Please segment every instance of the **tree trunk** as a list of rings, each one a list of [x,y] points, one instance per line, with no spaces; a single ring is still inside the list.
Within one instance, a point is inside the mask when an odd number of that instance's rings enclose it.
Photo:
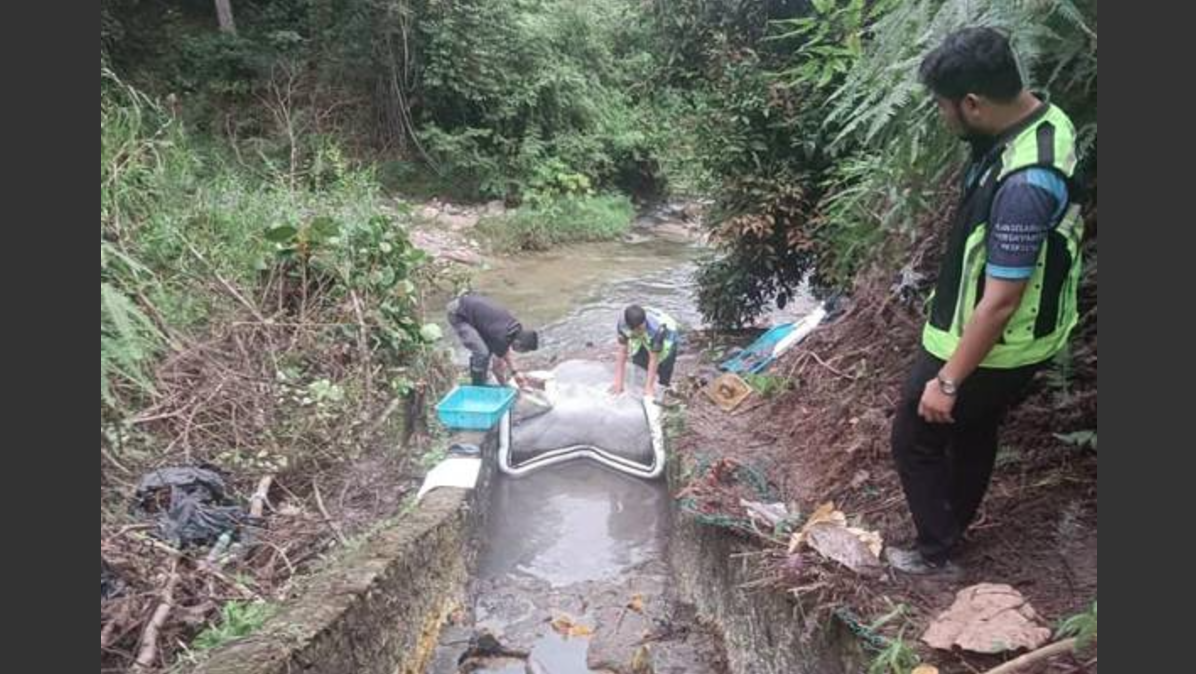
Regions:
[[[218,21],[221,32],[233,35],[237,34],[231,6],[231,0],[216,0],[215,2]]]

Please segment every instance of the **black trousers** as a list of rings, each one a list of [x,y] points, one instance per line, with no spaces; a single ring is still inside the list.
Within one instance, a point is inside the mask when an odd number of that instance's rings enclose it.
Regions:
[[[945,363],[923,350],[916,362],[904,387],[902,398],[892,426],[892,452],[917,532],[917,547],[925,558],[936,563],[946,560],[974,518],[988,488],[998,449],[998,430],[1008,410],[1023,398],[1039,364],[1013,369],[979,368],[961,384],[953,411],[954,424],[931,424],[918,415],[918,408],[926,383],[935,377]]]
[[[670,385],[677,356],[680,349],[679,343],[674,345],[668,357],[658,363],[657,375],[657,379],[661,386],[666,387]],[[633,364],[646,370],[649,365],[649,352],[647,348],[642,348],[633,354],[632,359]]]
[[[454,300],[447,305],[447,319],[461,343],[470,353],[470,372],[472,386],[484,386],[488,383],[490,363],[492,355],[488,346],[476,329],[463,317],[458,314],[459,300]]]

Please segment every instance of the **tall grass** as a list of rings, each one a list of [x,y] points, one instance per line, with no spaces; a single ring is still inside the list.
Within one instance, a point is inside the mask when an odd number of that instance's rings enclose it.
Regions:
[[[522,207],[506,215],[483,219],[479,224],[479,229],[497,249],[510,252],[543,250],[566,243],[613,240],[627,233],[634,214],[634,207],[626,196],[616,195],[584,196],[570,195],[556,197],[542,204]]]
[[[263,272],[275,261],[276,247],[264,234],[282,225],[300,226],[318,215],[348,223],[366,223],[379,214],[379,189],[372,173],[339,165],[318,185],[294,181],[294,177],[244,165],[230,150],[192,136],[158,104],[108,72],[101,71],[101,404],[110,410],[143,397],[152,390],[151,368],[173,333],[201,329],[216,310],[232,301],[223,288],[232,285],[251,298]]]

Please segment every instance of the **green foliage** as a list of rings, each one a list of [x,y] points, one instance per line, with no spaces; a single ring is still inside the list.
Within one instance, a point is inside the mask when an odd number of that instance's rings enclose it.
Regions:
[[[662,94],[650,85],[656,66],[642,6],[633,0],[342,0],[334,4],[293,0],[238,6],[238,36],[212,31],[210,8],[169,7],[160,12],[141,11],[135,2],[118,0],[102,12],[102,44],[113,44],[114,61],[134,67],[161,92],[179,93],[185,100],[182,110],[190,123],[214,134],[230,134],[256,158],[297,173],[319,153],[314,138],[351,129],[354,137],[399,152],[406,163],[426,161],[426,170],[406,171],[407,177],[436,176],[422,186],[438,194],[522,200],[542,167],[563,164],[568,172],[586,176],[595,188],[650,196],[664,188],[663,164],[678,171],[680,185],[692,185],[701,168],[685,159],[684,146],[671,126],[676,106],[658,104]],[[388,182],[405,187],[408,181],[388,171]]]
[[[1031,87],[1047,85],[1082,127],[1083,150],[1090,148],[1095,137],[1096,39],[1086,20],[1095,21],[1095,3],[1085,3],[1083,9],[1069,0],[1005,3],[971,3],[958,0],[919,0],[891,5],[871,24],[863,53],[828,102],[826,129],[834,135],[836,153],[848,156],[832,177],[816,218],[819,248],[818,283],[829,287],[849,288],[857,271],[881,249],[877,243],[895,234],[911,238],[920,222],[940,209],[945,197],[944,179],[960,161],[959,144],[946,132],[916,75],[921,58],[950,32],[969,25],[992,25],[1009,31]]]
[[[151,393],[154,387],[146,367],[160,347],[162,340],[158,329],[135,302],[111,284],[101,281],[101,347],[100,352],[101,392],[101,402],[106,405],[114,405],[117,400],[117,388],[132,386],[136,392]]]
[[[498,217],[486,218],[479,222],[479,229],[497,249],[508,251],[526,251],[543,250],[562,243],[611,240],[626,234],[635,211],[629,199],[623,196],[607,195],[590,196],[582,194],[567,194],[555,196],[535,198],[534,205],[530,204]]]
[[[909,642],[904,640],[904,631],[895,638],[890,639],[887,646],[875,655],[867,670],[868,674],[908,674],[922,662],[915,649]]]
[[[425,105],[420,112],[420,137],[439,165],[457,181],[476,184],[481,195],[519,197],[537,188],[535,183],[544,172],[561,170],[586,176],[596,186],[612,186],[626,174],[650,172],[651,136],[635,125],[636,111],[625,89],[626,74],[615,53],[630,4],[571,0],[520,2],[505,0],[471,0],[465,2],[433,4],[420,32],[427,46],[423,82]]]
[[[172,141],[176,136],[174,130],[157,122],[157,110],[153,103],[116,79],[111,73],[101,71],[101,343],[101,404],[110,407],[116,405],[122,393],[132,395],[148,393],[153,389],[148,365],[164,343],[163,335],[139,301],[152,277],[148,269],[127,251],[122,239],[141,217],[152,211],[159,189],[156,178],[161,175],[177,175],[180,162]]]
[[[747,384],[761,396],[766,399],[774,397],[793,388],[793,382],[779,375],[759,374],[747,374],[742,377]]]
[[[814,108],[804,106],[801,93],[775,83],[763,55],[750,50],[727,55],[720,65],[706,102],[708,111],[696,130],[699,157],[718,185],[715,191],[716,202],[709,221],[718,252],[699,266],[699,306],[708,319],[718,326],[738,326],[756,317],[774,301],[784,306],[816,262],[808,235],[809,213],[819,197],[823,174],[831,167],[830,158],[822,151],[823,139]]]
[[[1044,381],[1059,403],[1065,402],[1071,397],[1075,374],[1074,356],[1070,348],[1065,347],[1053,357],[1043,374]]]
[[[289,172],[258,176],[227,160],[224,155],[190,136],[156,103],[108,73],[101,73],[101,403],[111,410],[152,392],[151,368],[170,340],[165,332],[186,332],[203,326],[215,313],[237,308],[237,302],[222,287],[237,288],[243,297],[255,298],[263,281],[280,276],[279,311],[291,307],[289,294],[317,293],[325,307],[346,307],[369,326],[366,346],[390,367],[400,366],[436,337],[419,319],[417,278],[427,258],[409,241],[403,223],[411,214],[402,203],[384,215],[377,206],[381,201],[372,174],[350,168],[333,145],[322,150],[309,176],[321,175],[319,181],[296,181]],[[358,348],[359,330],[329,334]]]
[[[1091,147],[1095,137],[1096,46],[1095,3],[1052,0],[1047,2],[973,3],[951,0],[867,3],[856,0],[822,0],[798,7],[775,3],[753,3],[755,7],[738,11],[715,3],[662,0],[653,4],[654,25],[668,54],[685,53],[697,67],[685,67],[665,56],[666,76],[702,91],[702,121],[693,132],[698,158],[714,181],[718,202],[710,220],[720,253],[702,266],[698,278],[701,309],[716,324],[741,324],[765,310],[774,299],[783,302],[809,275],[817,292],[850,289],[858,272],[870,262],[901,266],[903,254],[923,235],[919,227],[940,213],[951,194],[947,180],[961,158],[960,143],[946,132],[916,74],[921,58],[950,32],[966,25],[993,25],[1010,30],[1032,85],[1048,85],[1081,126],[1082,150]],[[771,33],[760,31],[761,16]]]
[[[995,461],[995,467],[1001,469],[1020,464],[1025,458],[1024,452],[1019,448],[1011,446],[1003,446],[999,448]]]
[[[1065,434],[1055,434],[1055,437],[1059,440],[1075,447],[1091,449],[1095,451],[1097,448],[1097,430],[1082,430]]]
[[[1060,624],[1057,634],[1057,638],[1075,637],[1077,641],[1077,650],[1084,651],[1090,648],[1097,639],[1097,601],[1093,601],[1092,605],[1089,610],[1083,612],[1070,617],[1065,620]]]
[[[793,56],[792,64],[781,74],[791,85],[808,84],[815,90],[821,90],[836,83],[854,67],[858,59],[863,55],[864,33],[871,22],[891,8],[895,0],[883,0],[869,3],[864,0],[813,0],[812,5],[813,11],[810,15],[776,21],[773,25],[774,30],[781,31],[766,39],[785,42],[797,40],[799,44]]]
[[[389,364],[395,365],[439,337],[417,319],[418,299],[415,275],[427,260],[426,254],[411,243],[404,229],[387,216],[375,215],[364,218],[349,217],[341,220],[329,215],[320,215],[296,224],[278,224],[263,234],[275,247],[274,253],[281,270],[296,284],[306,287],[315,279],[326,279],[331,299],[350,303],[369,315],[363,316],[370,328],[371,346],[388,356]]]
[[[197,651],[210,651],[250,635],[262,627],[265,621],[276,612],[276,606],[260,601],[247,602],[229,601],[221,609],[218,624],[210,625],[196,637],[192,644],[192,648]]]
[[[809,0],[761,0],[754,2],[741,2],[737,0],[652,0],[646,8],[653,37],[652,49],[660,69],[657,78],[670,84],[694,88],[701,87],[702,82],[726,55],[747,48],[757,48],[768,31],[770,22],[792,18],[805,10]]]

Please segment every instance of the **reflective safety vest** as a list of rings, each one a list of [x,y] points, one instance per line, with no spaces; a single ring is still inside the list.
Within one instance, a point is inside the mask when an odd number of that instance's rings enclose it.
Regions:
[[[923,346],[941,360],[948,360],[958,347],[962,334],[983,294],[986,275],[988,224],[992,206],[999,189],[1010,175],[1035,166],[1057,171],[1070,184],[1077,163],[1075,130],[1071,121],[1059,108],[1046,103],[994,148],[969,167],[967,183],[952,229],[934,293],[930,299],[931,311],[923,332]],[[1069,188],[1069,201],[1057,225],[1048,233],[1020,304],[997,343],[980,365],[991,368],[1013,368],[1046,361],[1062,349],[1078,320],[1077,293],[1082,267],[1080,246],[1084,228],[1079,206]]]

